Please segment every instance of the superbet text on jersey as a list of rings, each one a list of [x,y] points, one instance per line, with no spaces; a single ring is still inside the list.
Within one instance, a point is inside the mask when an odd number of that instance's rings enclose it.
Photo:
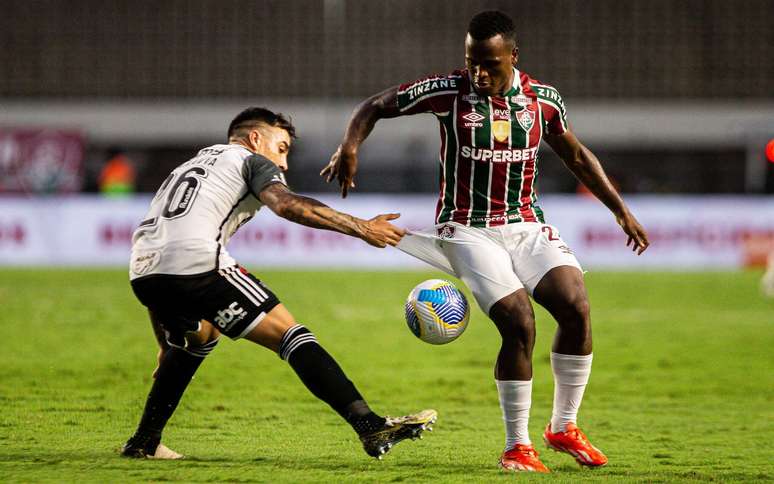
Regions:
[[[467,70],[459,70],[445,76],[435,76],[399,86],[398,106],[402,114],[431,112],[439,119],[441,137],[440,160],[441,166],[440,191],[435,220],[437,224],[451,221],[475,227],[491,227],[516,222],[544,222],[542,209],[536,204],[535,178],[537,174],[537,156],[542,137],[546,134],[561,135],[568,129],[563,99],[553,87],[541,83],[514,68],[514,84],[502,97],[480,96],[473,90]]]

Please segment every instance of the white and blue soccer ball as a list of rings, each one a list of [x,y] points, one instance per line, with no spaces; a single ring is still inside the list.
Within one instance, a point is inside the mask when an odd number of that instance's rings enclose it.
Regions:
[[[419,284],[409,293],[405,306],[406,320],[409,328],[415,336],[428,343],[437,345],[449,343],[459,337],[465,330],[469,321],[470,309],[465,295],[451,282],[438,279],[430,279]]]

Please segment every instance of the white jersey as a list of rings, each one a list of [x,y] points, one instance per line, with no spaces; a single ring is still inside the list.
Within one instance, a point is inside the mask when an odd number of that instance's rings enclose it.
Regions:
[[[158,190],[145,217],[133,234],[130,270],[130,280],[157,274],[184,275],[200,274],[234,265],[235,261],[224,247],[239,227],[251,219],[262,206],[257,194],[272,183],[286,184],[284,176],[278,167],[265,157],[253,153],[241,145],[231,144],[219,144],[202,149],[197,155],[174,169]]]

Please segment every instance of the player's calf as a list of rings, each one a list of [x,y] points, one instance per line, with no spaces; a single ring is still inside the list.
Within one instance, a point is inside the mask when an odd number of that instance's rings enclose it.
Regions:
[[[185,348],[171,347],[166,353],[158,368],[153,384],[148,396],[141,420],[135,433],[122,448],[121,454],[126,457],[168,459],[179,459],[183,456],[167,448],[160,443],[162,433],[168,420],[174,412],[184,392],[204,358],[214,349],[218,340],[216,339],[199,346],[187,344]]]
[[[302,325],[296,324],[287,330],[281,340],[278,352],[279,356],[288,362],[308,389],[317,397],[328,404],[348,422],[359,436],[367,453],[374,457],[379,457],[389,451],[392,446],[407,438],[416,438],[435,421],[437,414],[432,410],[426,410],[417,414],[393,419],[381,417],[372,411],[364,399],[333,358],[320,346],[312,332]]]
[[[382,427],[385,419],[376,415],[368,406],[361,395],[334,359],[318,342],[314,334],[307,328],[299,323],[287,329],[281,340],[278,351],[280,358],[287,361],[307,388],[318,398],[328,404],[347,421],[357,433],[369,432]]]

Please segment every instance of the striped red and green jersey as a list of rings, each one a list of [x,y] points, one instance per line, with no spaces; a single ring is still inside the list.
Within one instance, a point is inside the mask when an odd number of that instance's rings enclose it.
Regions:
[[[433,76],[399,86],[398,106],[402,114],[433,113],[439,121],[441,138],[440,159],[440,194],[436,211],[436,223],[453,222],[479,227],[489,227],[518,222],[544,222],[543,213],[536,201],[535,179],[537,175],[537,154],[543,134],[561,135],[568,129],[564,104],[556,89],[540,82],[514,68],[514,84],[502,97],[480,96],[473,90],[467,70],[459,70],[444,76]]]

